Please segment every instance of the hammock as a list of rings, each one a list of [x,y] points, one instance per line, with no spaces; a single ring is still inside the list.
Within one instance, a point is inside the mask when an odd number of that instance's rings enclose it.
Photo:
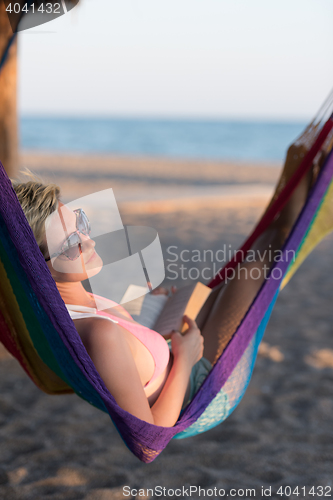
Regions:
[[[217,425],[230,415],[241,399],[250,380],[259,345],[279,291],[287,282],[305,257],[324,235],[332,229],[333,213],[333,154],[327,154],[332,145],[333,121],[333,115],[322,125],[323,116],[312,123],[301,137],[303,146],[307,141],[307,153],[298,155],[280,181],[272,200],[258,225],[242,247],[245,252],[270,223],[285,204],[298,182],[310,167],[319,160],[319,150],[327,152],[326,160],[309,193],[306,203],[283,248],[283,258],[274,265],[275,280],[271,275],[265,282],[213,368],[191,402],[182,413],[174,427],[166,428],[144,422],[120,408],[106,388],[84,347],[52,278],[4,169],[0,163],[0,340],[8,350],[20,363],[28,375],[39,388],[49,394],[61,394],[74,392],[89,403],[109,414],[113,422],[127,446],[141,461],[148,463],[155,459],[172,438],[183,438],[203,432]],[[238,255],[220,272],[209,286],[217,285],[239,261]],[[291,261],[291,251],[297,252],[295,260]],[[282,278],[275,279],[278,272]],[[296,142],[296,146],[300,152],[300,145]]]

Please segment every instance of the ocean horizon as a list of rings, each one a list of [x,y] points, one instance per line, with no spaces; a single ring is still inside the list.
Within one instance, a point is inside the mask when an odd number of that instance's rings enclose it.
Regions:
[[[287,148],[303,130],[308,123],[304,121],[291,122],[287,121],[196,119],[148,118],[102,118],[83,117],[85,118],[21,116],[19,121],[21,150],[47,151],[57,153],[76,153],[163,157],[177,159],[190,159],[223,161],[280,162],[284,159]]]

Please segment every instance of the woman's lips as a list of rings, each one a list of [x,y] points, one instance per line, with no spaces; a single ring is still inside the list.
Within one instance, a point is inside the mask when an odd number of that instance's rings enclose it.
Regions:
[[[93,259],[96,255],[96,251],[94,251],[92,255],[88,260],[87,262],[86,260],[86,264],[88,264],[92,259],[93,261]]]

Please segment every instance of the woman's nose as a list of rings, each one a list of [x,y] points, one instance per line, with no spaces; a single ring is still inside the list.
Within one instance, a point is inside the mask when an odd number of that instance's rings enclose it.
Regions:
[[[80,232],[80,236],[82,243],[83,246],[88,248],[93,247],[95,247],[96,243],[94,240],[89,237],[89,235],[85,235],[81,233]]]

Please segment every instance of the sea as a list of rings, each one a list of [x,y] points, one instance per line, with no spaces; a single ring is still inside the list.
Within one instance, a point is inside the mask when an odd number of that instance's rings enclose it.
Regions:
[[[161,157],[178,159],[223,160],[258,162],[279,162],[284,159],[287,148],[305,128],[306,122],[292,122],[224,120],[182,119],[114,118],[92,118],[44,117],[22,116],[20,120],[20,145],[22,150],[29,150],[72,154],[79,153]]]

